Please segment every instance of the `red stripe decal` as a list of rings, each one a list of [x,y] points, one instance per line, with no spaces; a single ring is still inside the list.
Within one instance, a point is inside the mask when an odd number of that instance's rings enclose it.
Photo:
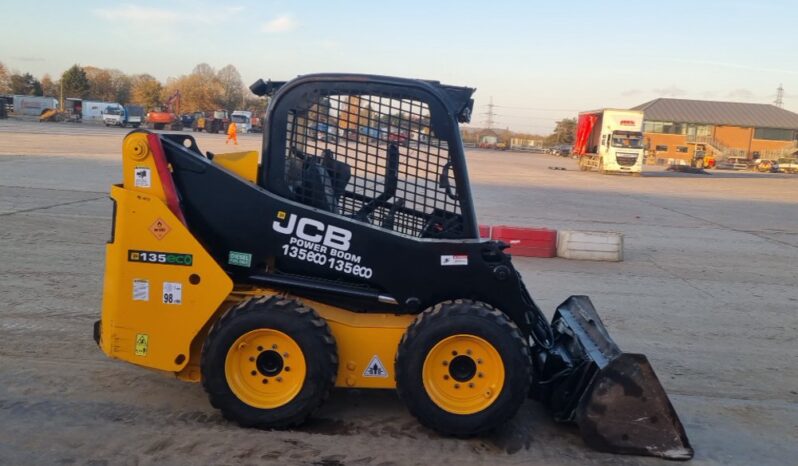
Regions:
[[[176,188],[167,163],[165,153],[162,146],[160,138],[157,134],[152,133],[147,135],[148,141],[150,148],[153,153],[156,168],[163,187],[166,198],[166,203],[171,212],[186,226],[186,222],[184,216],[179,204]]]

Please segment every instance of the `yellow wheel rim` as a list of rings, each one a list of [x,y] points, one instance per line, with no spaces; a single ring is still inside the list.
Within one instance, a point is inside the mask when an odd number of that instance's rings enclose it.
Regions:
[[[272,409],[280,407],[290,402],[300,391],[305,381],[307,369],[304,356],[298,344],[289,336],[279,331],[271,329],[257,329],[240,336],[229,349],[225,361],[225,372],[227,383],[234,394],[243,402],[255,408]]]
[[[494,402],[501,392],[505,378],[504,364],[499,353],[489,342],[475,335],[457,334],[446,338],[437,343],[429,352],[424,362],[422,374],[424,387],[431,400],[440,408],[450,413],[465,415],[472,414],[485,410]]]

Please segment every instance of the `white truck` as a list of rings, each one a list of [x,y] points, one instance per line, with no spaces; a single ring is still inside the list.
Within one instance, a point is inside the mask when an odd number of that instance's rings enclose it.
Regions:
[[[582,171],[594,170],[604,173],[628,173],[639,176],[642,172],[644,149],[642,129],[644,115],[642,111],[617,109],[603,109],[580,113],[577,124],[576,135],[573,152],[579,159],[579,166]]]
[[[107,102],[83,100],[81,112],[82,112],[82,121],[104,121],[103,115],[110,107],[121,107],[121,104],[113,102]]]
[[[137,128],[142,124],[144,116],[144,111],[143,107],[136,105],[128,105],[120,106],[109,106],[102,114],[103,123],[107,126],[116,126],[123,127],[130,126]]]
[[[253,113],[250,111],[243,111],[237,110],[232,112],[231,117],[231,121],[235,123],[237,128],[237,133],[248,133],[252,131],[252,121]]]

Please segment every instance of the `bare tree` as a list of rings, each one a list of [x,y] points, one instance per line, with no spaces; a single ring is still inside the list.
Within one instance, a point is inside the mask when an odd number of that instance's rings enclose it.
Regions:
[[[221,106],[231,112],[237,108],[241,108],[244,104],[244,88],[240,74],[234,66],[231,64],[220,69],[217,74],[217,78],[222,86]]]

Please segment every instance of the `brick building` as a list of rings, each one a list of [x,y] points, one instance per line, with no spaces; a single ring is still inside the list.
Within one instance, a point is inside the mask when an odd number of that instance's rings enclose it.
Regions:
[[[798,146],[798,114],[767,104],[761,104],[659,98],[633,108],[644,111],[644,141],[650,153],[655,153],[657,158],[691,160],[697,150],[713,155],[718,160],[734,157],[772,159],[794,152]]]

